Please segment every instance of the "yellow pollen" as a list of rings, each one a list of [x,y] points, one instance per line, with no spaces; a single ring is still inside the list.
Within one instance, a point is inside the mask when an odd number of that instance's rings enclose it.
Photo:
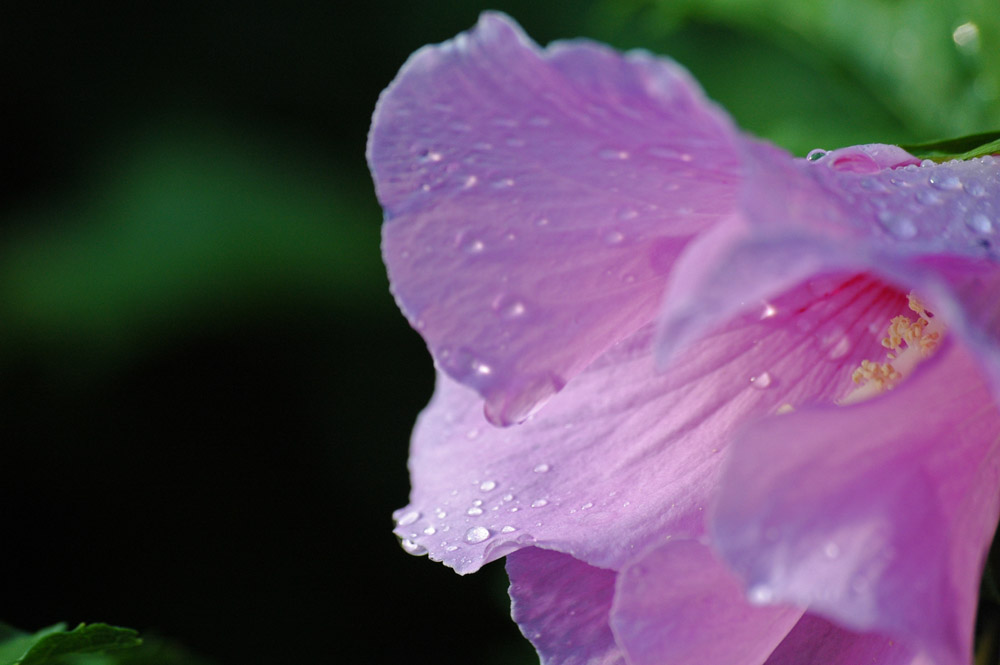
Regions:
[[[838,402],[843,405],[861,402],[896,386],[923,360],[934,354],[945,332],[945,328],[940,319],[927,309],[911,292],[908,296],[908,307],[920,317],[916,321],[904,316],[896,316],[890,321],[886,336],[880,343],[888,350],[886,363],[878,363],[863,359],[860,367],[853,372],[852,380],[860,386]]]

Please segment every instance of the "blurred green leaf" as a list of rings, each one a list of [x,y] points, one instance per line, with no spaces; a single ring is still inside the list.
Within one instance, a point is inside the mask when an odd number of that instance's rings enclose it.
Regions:
[[[1000,35],[1000,12],[987,0],[840,0],[836,2],[801,2],[797,0],[603,0],[593,22],[606,33],[629,34],[640,43],[663,45],[662,52],[676,57],[690,54],[673,47],[672,40],[700,26],[710,26],[742,43],[737,50],[724,40],[700,40],[697,53],[681,61],[693,70],[711,95],[721,101],[744,127],[800,152],[812,147],[835,147],[855,142],[894,142],[993,129],[1000,114],[1000,50],[995,46]],[[720,66],[702,67],[701,61],[714,59],[724,53]],[[726,92],[737,78],[738,92]],[[803,74],[812,71],[812,80],[803,81]],[[773,57],[760,58],[761,51]]]
[[[308,149],[275,147],[260,138],[204,128],[175,127],[156,130],[110,153],[103,163],[95,166],[88,194],[14,219],[0,252],[0,330],[20,345],[76,346],[116,354],[172,336],[195,321],[200,325],[214,320],[229,323],[234,316],[267,316],[267,311],[298,302],[363,314],[373,303],[389,302],[378,246],[381,215],[368,182],[353,182],[358,177],[312,161]]]
[[[0,665],[54,665],[70,662],[66,659],[77,655],[98,653],[131,648],[141,644],[138,633],[131,629],[115,627],[100,623],[82,624],[67,632],[63,623],[39,631],[31,635],[25,634],[6,626],[0,633],[4,639],[0,646]]]
[[[1000,132],[990,132],[957,138],[912,145],[900,146],[915,156],[940,162],[952,159],[965,160],[1000,152]]]

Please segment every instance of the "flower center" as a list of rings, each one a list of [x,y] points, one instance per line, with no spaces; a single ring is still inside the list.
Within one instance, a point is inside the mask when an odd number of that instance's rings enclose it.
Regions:
[[[919,317],[915,320],[903,315],[891,319],[882,345],[888,350],[886,362],[878,363],[863,359],[860,367],[852,373],[852,380],[860,386],[838,402],[841,406],[860,402],[892,389],[905,379],[921,361],[934,354],[946,332],[946,328],[940,318],[933,315],[914,294],[910,293],[908,297],[909,308]]]

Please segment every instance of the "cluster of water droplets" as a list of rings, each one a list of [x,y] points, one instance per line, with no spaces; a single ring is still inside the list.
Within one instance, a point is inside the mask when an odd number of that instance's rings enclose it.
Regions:
[[[836,181],[833,190],[845,199],[846,209],[869,214],[852,214],[848,217],[858,225],[869,225],[874,221],[882,234],[894,242],[903,241],[912,244],[915,251],[939,252],[945,250],[1000,258],[997,246],[997,233],[1000,226],[1000,159],[989,156],[963,161],[954,160],[941,164],[926,160],[919,165],[913,164],[872,174],[837,173],[817,163],[818,174]],[[810,161],[820,161],[824,154],[814,151],[806,158]]]

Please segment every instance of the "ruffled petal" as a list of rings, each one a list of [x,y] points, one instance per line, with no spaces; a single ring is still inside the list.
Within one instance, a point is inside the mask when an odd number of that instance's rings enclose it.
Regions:
[[[539,653],[543,665],[625,665],[624,656],[616,643],[609,624],[609,614],[614,593],[616,575],[614,571],[592,567],[564,554],[530,547],[508,555],[506,566],[511,583],[512,616]]]
[[[732,445],[714,516],[713,539],[724,559],[746,580],[756,598],[798,604],[851,629],[887,635],[916,652],[924,651],[939,665],[966,665],[971,659],[971,639],[982,564],[997,524],[1000,477],[1000,415],[979,373],[976,359],[958,343],[948,345],[893,391],[858,405],[808,409],[762,421],[749,429]]]
[[[933,665],[924,655],[916,655],[909,649],[890,638],[874,634],[862,634],[848,631],[818,616],[807,614],[799,621],[786,638],[766,661],[765,665],[855,665],[873,663],[880,665]]]
[[[725,115],[707,101],[692,78],[674,62],[637,51],[623,56],[601,45],[574,41],[540,49],[507,17],[487,12],[473,30],[439,46],[427,47],[414,54],[379,100],[369,139],[368,157],[385,215],[383,250],[395,296],[414,327],[424,336],[442,371],[485,397],[488,420],[505,425],[521,420],[615,342],[625,338],[655,317],[669,269],[690,238],[732,210],[736,195],[738,166],[734,131]]]
[[[760,665],[783,639],[803,614],[803,609],[776,606],[756,607],[747,602],[742,582],[718,560],[708,547],[695,541],[675,541],[656,548],[625,568],[620,574],[611,615],[611,624],[632,665]]]
[[[861,146],[834,151],[813,162],[792,159],[784,150],[746,140],[741,143],[745,172],[740,214],[732,216],[695,240],[674,267],[665,299],[658,353],[662,365],[691,342],[754,302],[785,291],[818,274],[851,271],[876,273],[886,280],[917,291],[945,313],[950,325],[981,357],[1000,395],[1000,250],[997,234],[1000,229],[1000,158],[988,157],[963,162],[918,166],[908,162],[906,153],[890,146]],[[874,172],[857,172],[856,160],[867,160]]]
[[[593,566],[616,569],[665,537],[697,537],[704,529],[704,509],[716,491],[721,456],[734,430],[749,420],[814,402],[829,402],[852,390],[850,375],[862,359],[884,351],[869,327],[873,320],[882,325],[906,305],[903,294],[874,280],[857,277],[807,284],[733,322],[700,342],[665,374],[654,370],[651,353],[652,330],[648,327],[606,353],[554,399],[545,410],[517,427],[499,429],[486,424],[476,394],[439,373],[436,395],[417,423],[410,458],[412,488],[410,505],[396,513],[397,533],[412,548],[463,572],[472,572],[488,561],[530,544],[567,553]]]

